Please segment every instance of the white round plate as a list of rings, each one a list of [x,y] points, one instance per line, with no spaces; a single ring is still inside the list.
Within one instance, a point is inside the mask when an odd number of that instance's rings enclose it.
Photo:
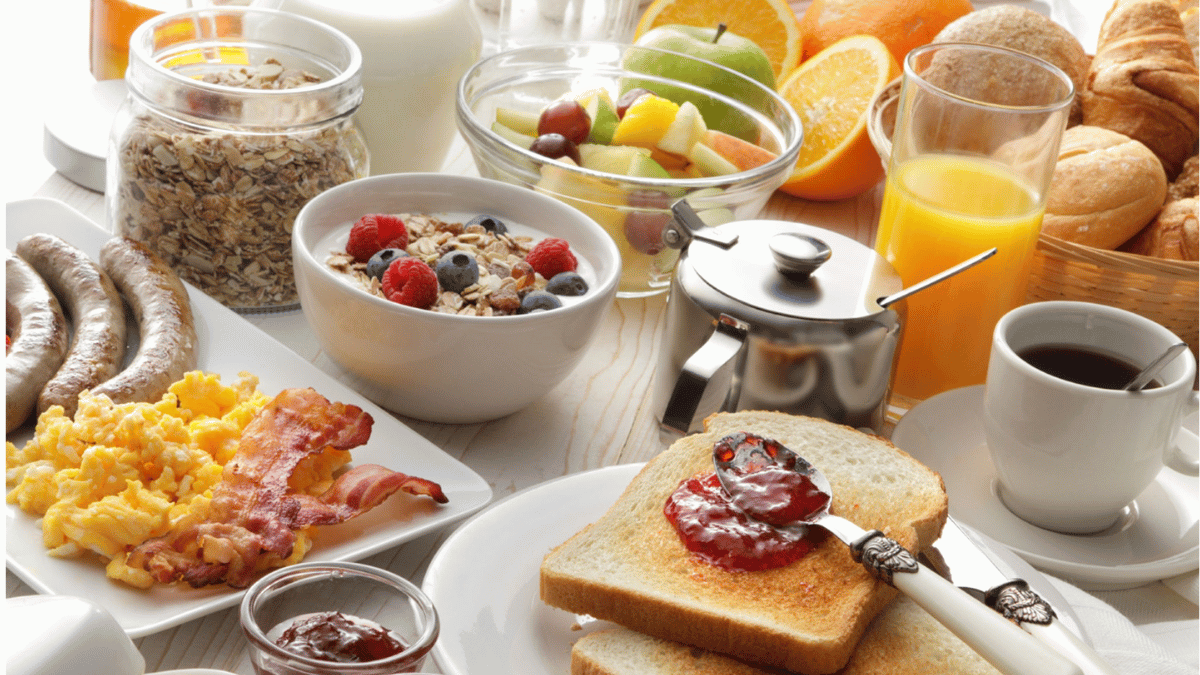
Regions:
[[[984,385],[946,391],[915,406],[901,418],[892,435],[892,442],[941,474],[949,494],[951,516],[1007,546],[1034,565],[1092,591],[1128,588],[1191,571],[1200,566],[1200,480],[1165,468],[1135,502],[1128,515],[1107,531],[1091,535],[1068,535],[1039,528],[1015,516],[1004,507],[996,492],[996,472],[987,448],[982,419]]]
[[[445,675],[564,675],[570,672],[570,650],[574,642],[587,633],[613,624],[551,608],[539,600],[538,571],[544,555],[588,524],[600,519],[644,465],[626,464],[574,474],[539,484],[499,501],[472,517],[452,534],[434,555],[424,578],[423,588],[438,609],[442,629],[432,654]],[[1070,629],[1079,634],[1078,621],[1067,603],[1047,579],[1013,555],[1002,558],[1056,609]]]

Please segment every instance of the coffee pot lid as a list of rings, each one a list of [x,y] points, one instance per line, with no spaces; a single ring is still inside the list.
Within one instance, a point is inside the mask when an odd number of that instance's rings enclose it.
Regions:
[[[878,300],[903,289],[901,279],[890,263],[872,249],[853,239],[829,230],[802,223],[770,220],[748,220],[732,222],[710,230],[713,236],[695,237],[687,246],[687,262],[701,279],[721,293],[743,304],[768,312],[803,319],[836,321],[869,317],[884,311]]]

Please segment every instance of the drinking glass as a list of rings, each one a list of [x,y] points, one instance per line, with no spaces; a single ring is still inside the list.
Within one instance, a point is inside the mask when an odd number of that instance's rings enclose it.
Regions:
[[[591,41],[630,42],[639,11],[639,0],[471,0],[483,29],[484,37],[484,54],[489,55],[522,46],[558,42]]]
[[[921,400],[948,389],[984,383],[992,331],[1000,317],[1023,301],[1058,149],[1074,90],[1070,78],[1057,67],[1038,58],[1008,49],[973,44],[943,43],[916,48],[906,56],[898,113],[875,247],[896,269],[906,287],[994,246],[999,252],[982,264],[907,299],[907,319],[899,348],[893,392]]]

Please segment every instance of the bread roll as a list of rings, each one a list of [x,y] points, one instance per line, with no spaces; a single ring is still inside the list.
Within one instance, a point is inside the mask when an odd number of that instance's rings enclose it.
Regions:
[[[1186,160],[1180,173],[1168,187],[1166,201],[1169,202],[1190,197],[1200,196],[1200,158],[1195,155]]]
[[[1161,163],[1146,146],[1119,133],[1090,126],[1076,126],[1064,132],[1055,171],[1051,181],[1042,231],[1055,237],[1081,244],[1111,250],[1122,244],[1152,220],[1165,200],[1167,181]]]
[[[1193,197],[1168,202],[1162,209],[1155,220],[1120,248],[1123,251],[1172,260],[1196,261],[1200,256],[1200,231],[1198,231],[1198,208],[1200,208],[1200,199]]]
[[[1081,94],[1084,88],[1090,60],[1079,40],[1066,29],[1043,15],[1031,10],[1013,5],[996,5],[969,13],[950,23],[934,38],[933,42],[972,42],[1005,47],[1041,58],[1061,68],[1075,85],[1076,95],[1068,123],[1072,127],[1082,119]]]
[[[1117,131],[1143,143],[1159,157],[1170,179],[1177,175],[1185,159],[1195,152],[1198,136],[1200,105],[1198,101],[1200,83],[1195,58],[1186,37],[1179,12],[1166,0],[1117,0],[1106,16],[1100,30],[1095,57],[1092,61],[1083,97],[1083,124]]]

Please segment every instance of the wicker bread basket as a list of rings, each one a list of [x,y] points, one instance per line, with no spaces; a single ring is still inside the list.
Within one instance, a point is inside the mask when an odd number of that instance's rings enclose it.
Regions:
[[[1128,310],[1160,323],[1188,343],[1194,354],[1200,354],[1198,327],[1200,323],[1200,263],[1193,261],[1176,261],[1090,247],[1042,234],[1038,241],[1025,301],[1072,300],[1098,303]],[[869,111],[868,133],[886,168],[891,148],[891,136],[901,83],[898,77],[876,96]]]
[[[1198,323],[1200,316],[1200,263],[1193,261],[1176,261],[1090,247],[1042,234],[1034,256],[1033,266],[1025,301],[1072,300],[1093,302],[1128,310],[1160,323],[1188,343],[1195,355],[1198,349]]]

